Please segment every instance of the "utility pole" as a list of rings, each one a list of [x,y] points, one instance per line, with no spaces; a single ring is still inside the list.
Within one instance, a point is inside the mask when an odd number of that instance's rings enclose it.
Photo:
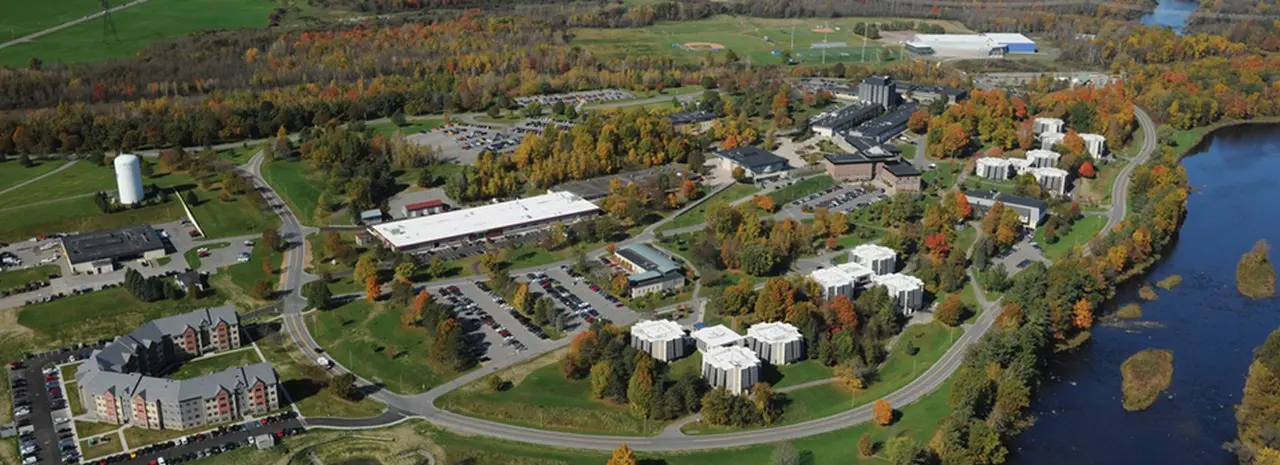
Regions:
[[[795,26],[793,25],[791,29],[790,44],[790,49],[793,53],[794,51],[794,42],[795,30]]]

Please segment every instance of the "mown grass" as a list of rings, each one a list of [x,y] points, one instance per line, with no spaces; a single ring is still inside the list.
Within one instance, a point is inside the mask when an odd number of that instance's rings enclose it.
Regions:
[[[443,118],[430,118],[410,121],[404,126],[398,126],[390,121],[366,125],[367,127],[372,128],[384,136],[392,136],[397,131],[401,131],[403,135],[408,136],[423,131],[432,129],[441,125],[443,122]]]
[[[26,284],[31,281],[46,281],[51,273],[57,273],[61,268],[57,265],[45,265],[26,269],[12,270],[0,272],[0,289],[8,289],[17,286]]]
[[[299,221],[305,224],[314,224],[314,217],[320,195],[325,189],[324,183],[314,177],[305,163],[294,160],[275,160],[263,165],[261,169],[264,178],[297,216]]]
[[[1055,261],[1061,258],[1072,248],[1078,246],[1084,247],[1105,226],[1107,219],[1104,215],[1087,215],[1076,220],[1068,234],[1061,236],[1057,242],[1050,244],[1045,238],[1045,228],[1037,228],[1034,237],[1035,241],[1040,244],[1045,257]]]
[[[804,179],[794,184],[777,190],[769,195],[780,208],[793,201],[818,192],[833,186],[834,182],[830,176],[822,175]]]
[[[180,380],[190,379],[205,375],[222,371],[233,367],[237,367],[259,363],[263,361],[253,349],[249,347],[240,349],[234,352],[215,355],[197,360],[185,362],[178,367],[174,372],[170,373],[167,377]]]
[[[87,437],[105,433],[120,428],[120,425],[114,425],[110,424],[85,421],[75,421],[76,434],[80,437]]]
[[[706,209],[713,202],[722,201],[726,203],[730,203],[735,200],[752,195],[759,191],[758,187],[752,184],[746,184],[736,183],[695,207],[675,217],[658,227],[656,231],[666,231],[699,225],[705,222]]]
[[[100,441],[93,446],[89,446],[87,440],[81,441],[81,454],[84,459],[92,459],[122,452],[122,446],[117,437],[107,436],[103,436],[110,441]]]
[[[6,41],[26,35],[95,13],[101,10],[99,2],[92,0],[69,0],[53,2],[33,2],[25,0],[0,0],[0,11],[5,12],[0,17],[0,41]]]
[[[338,396],[324,386],[328,381],[328,376],[305,355],[283,333],[275,333],[264,338],[256,343],[266,360],[271,363],[279,378],[279,383],[297,408],[306,416],[354,418],[365,418],[379,415],[385,408],[385,404],[366,397],[355,402]],[[313,367],[306,370],[302,367]]]
[[[269,280],[272,284],[272,290],[276,287],[283,260],[283,253],[276,251],[269,250],[265,242],[259,240],[255,242],[250,254],[249,261],[228,266],[223,271],[230,279],[231,283],[248,293],[258,280]],[[263,266],[264,260],[269,263],[272,271],[269,275]]]
[[[16,160],[0,163],[0,190],[8,188],[30,179],[40,176],[54,170],[67,163],[61,160],[51,160],[35,161],[34,166],[28,167],[23,167]],[[0,4],[10,2],[14,0],[0,0]],[[3,25],[0,23],[0,34],[3,30]],[[1,17],[0,21],[4,21]]]

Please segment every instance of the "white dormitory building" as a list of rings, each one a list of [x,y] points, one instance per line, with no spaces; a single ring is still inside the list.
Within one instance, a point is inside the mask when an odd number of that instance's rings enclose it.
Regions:
[[[1064,133],[1065,125],[1064,121],[1058,118],[1035,118],[1033,121],[1033,134],[1038,135],[1046,133]]]
[[[678,323],[667,320],[648,320],[638,322],[631,327],[630,332],[632,347],[649,354],[653,358],[661,361],[668,362],[684,357],[687,349],[687,338],[684,330]]]
[[[1040,135],[1041,148],[1047,150],[1052,150],[1055,145],[1062,143],[1065,138],[1065,134],[1057,132],[1047,132]]]
[[[748,392],[752,386],[760,380],[760,360],[752,350],[739,346],[730,346],[726,347],[716,347],[704,352],[701,369],[703,377],[709,385],[715,388],[723,388],[734,394],[740,394]]]
[[[389,247],[399,252],[424,251],[476,241],[488,240],[543,231],[557,223],[568,224],[596,217],[601,213],[601,209],[593,203],[573,194],[565,192],[553,192],[542,195],[419,217],[377,224],[369,227],[371,233]]]
[[[1042,188],[1058,197],[1064,196],[1066,193],[1068,172],[1059,168],[1047,167],[1042,168],[1033,168],[1030,172],[1035,178],[1037,182]]]
[[[1084,144],[1087,152],[1095,158],[1100,158],[1106,155],[1106,139],[1103,135],[1088,133],[1082,133],[1078,135],[1084,140]]]
[[[743,337],[730,329],[722,325],[716,325],[695,330],[690,336],[695,340],[698,350],[704,353],[714,349],[741,345]]]
[[[871,268],[857,263],[847,263],[833,267],[815,270],[809,276],[823,289],[823,299],[830,301],[841,295],[853,299],[856,295],[857,290],[869,282],[871,277],[875,274]]]
[[[884,246],[873,244],[862,244],[850,250],[850,261],[868,268],[876,275],[881,275],[893,273],[896,269],[896,251],[890,248]]]
[[[919,278],[903,274],[896,273],[886,275],[872,276],[873,285],[886,287],[890,295],[898,306],[903,315],[911,315],[923,306],[923,282]]]
[[[1033,149],[1026,152],[1026,158],[1031,161],[1031,167],[1036,168],[1051,168],[1056,166],[1062,155],[1052,150],[1040,149]]]
[[[758,323],[748,328],[745,344],[761,359],[775,365],[784,365],[799,360],[803,353],[803,337],[795,326],[782,322],[769,322],[765,323]]]
[[[1004,180],[1010,177],[1011,166],[1010,159],[995,157],[983,157],[976,160],[975,173],[980,177],[989,179]]]

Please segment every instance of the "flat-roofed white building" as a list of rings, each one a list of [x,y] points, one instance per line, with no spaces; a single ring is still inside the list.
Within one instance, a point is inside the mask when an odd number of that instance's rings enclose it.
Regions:
[[[1041,148],[1047,150],[1052,150],[1055,145],[1062,143],[1065,137],[1065,133],[1055,132],[1045,132],[1047,133],[1040,134]]]
[[[874,274],[879,275],[893,273],[896,269],[896,251],[888,247],[874,244],[862,244],[850,250],[850,259],[852,263],[855,263],[871,269]]]
[[[983,157],[976,160],[975,173],[980,177],[991,179],[1004,180],[1010,178],[1010,163],[1009,159],[994,157]]]
[[[1083,139],[1086,150],[1095,158],[1100,158],[1106,155],[1106,139],[1103,135],[1088,133],[1082,133],[1078,135]]]
[[[1005,55],[1006,47],[993,38],[980,34],[916,34],[912,39],[904,44],[906,50],[919,55],[935,55],[941,57],[1001,57]]]
[[[693,331],[690,336],[696,341],[696,345],[699,351],[705,353],[709,350],[717,348],[739,345],[744,338],[724,325],[717,325],[703,328]]]
[[[1033,168],[1033,161],[1025,158],[1008,158],[1007,160],[1010,170],[1010,174],[1015,176],[1023,173],[1032,168]]]
[[[714,388],[723,388],[732,393],[739,394],[748,392],[752,386],[760,380],[760,360],[752,350],[739,346],[712,348],[704,353],[702,363],[702,374],[707,383]]]
[[[1052,150],[1040,149],[1033,149],[1026,152],[1026,158],[1031,161],[1031,166],[1035,168],[1051,168],[1056,166],[1058,161],[1062,155]]]
[[[1049,168],[1035,168],[1030,171],[1042,188],[1060,197],[1065,195],[1068,174],[1067,171],[1057,168],[1047,167]]]
[[[746,346],[755,352],[759,358],[775,365],[784,365],[800,359],[803,352],[803,337],[795,326],[784,322],[768,322],[754,324],[747,330]]]
[[[677,322],[666,320],[646,320],[638,322],[631,327],[630,331],[632,347],[647,353],[655,359],[667,362],[686,356],[687,340],[684,329]]]
[[[1035,118],[1033,121],[1033,135],[1039,135],[1045,133],[1064,133],[1065,125],[1064,121],[1058,118]]]
[[[898,306],[903,315],[910,315],[923,306],[923,282],[919,279],[909,275],[896,273],[872,277],[873,285],[885,286]]]
[[[596,205],[573,194],[565,192],[554,192],[548,194],[431,215],[378,224],[369,228],[373,235],[390,247],[400,252],[432,249],[464,242],[491,239],[543,230],[558,222],[567,224],[595,217],[601,213],[601,209]]]
[[[842,294],[851,299],[855,297],[857,289],[866,283],[871,276],[875,274],[871,268],[857,263],[847,263],[833,267],[815,270],[809,276],[822,287],[824,299],[829,301]]]

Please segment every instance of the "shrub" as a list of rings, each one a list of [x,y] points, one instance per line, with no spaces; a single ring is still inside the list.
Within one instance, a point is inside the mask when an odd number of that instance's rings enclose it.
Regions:
[[[1159,394],[1167,388],[1171,382],[1173,368],[1172,364],[1173,356],[1171,351],[1159,349],[1145,349],[1128,358],[1121,366],[1123,399],[1122,404],[1126,411],[1140,411],[1146,409],[1155,402]]]

